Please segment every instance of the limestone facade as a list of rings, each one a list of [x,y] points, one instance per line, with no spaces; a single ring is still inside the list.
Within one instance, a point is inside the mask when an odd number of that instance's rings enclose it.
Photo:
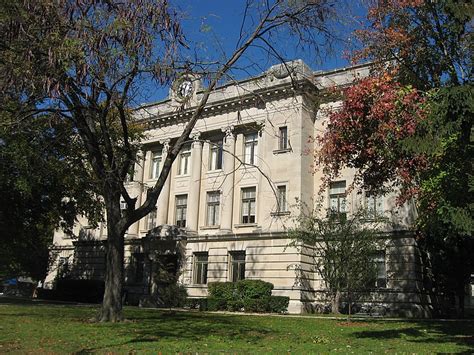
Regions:
[[[368,74],[369,66],[359,66],[328,72],[313,72],[301,60],[282,65],[276,65],[257,77],[220,86],[212,92],[203,117],[194,128],[192,138],[175,162],[157,203],[157,210],[129,228],[126,238],[126,265],[134,271],[126,277],[130,293],[147,292],[146,273],[139,264],[144,256],[141,241],[153,227],[167,225],[179,226],[186,236],[185,257],[180,280],[186,286],[191,297],[207,296],[207,283],[215,281],[233,281],[241,278],[266,280],[274,284],[274,295],[290,296],[289,313],[299,313],[312,310],[322,297],[324,284],[312,268],[313,251],[309,246],[292,247],[285,231],[294,224],[293,218],[298,212],[296,201],[311,206],[319,195],[322,182],[321,172],[314,169],[312,152],[317,148],[311,139],[323,131],[328,112],[337,108],[339,104],[331,89],[344,86]],[[372,297],[395,313],[423,315],[430,301],[423,291],[423,268],[417,246],[409,231],[415,216],[411,205],[396,207],[394,194],[372,199],[349,188],[354,172],[345,169],[331,187],[322,193],[324,206],[349,213],[360,206],[367,206],[386,216],[390,222],[387,227],[385,247],[379,252],[381,280]],[[132,196],[138,196],[138,205],[145,197],[147,186],[152,186],[156,180],[170,144],[178,137],[203,92],[199,79],[189,76],[193,89],[186,88],[186,97],[181,97],[174,92],[164,101],[141,107],[136,114],[148,124],[147,135],[132,180],[126,185]],[[82,233],[82,239],[72,240],[59,231],[54,236],[58,263],[76,264],[75,277],[101,278],[103,273],[103,249],[100,244],[106,237],[105,225],[95,230],[87,229],[87,221],[80,219],[76,228],[77,234]],[[46,281],[54,280],[56,267]],[[298,276],[298,272],[305,274],[304,283]],[[89,251],[91,245],[97,245],[93,252]]]

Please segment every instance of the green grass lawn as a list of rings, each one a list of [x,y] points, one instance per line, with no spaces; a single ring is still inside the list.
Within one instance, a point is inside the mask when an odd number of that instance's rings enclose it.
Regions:
[[[97,308],[86,306],[58,305],[27,302],[15,302],[0,298],[0,353],[10,352],[23,353],[87,353],[91,352],[138,353],[220,353],[308,353],[336,351],[346,353],[372,352],[377,353],[427,353],[440,352],[447,353],[474,353],[474,323],[467,321],[444,322],[430,321],[394,321],[372,320],[355,322],[348,324],[341,320],[310,318],[233,315],[192,312],[170,312],[129,307],[125,309],[126,322],[116,324],[101,324],[90,321],[97,312]]]

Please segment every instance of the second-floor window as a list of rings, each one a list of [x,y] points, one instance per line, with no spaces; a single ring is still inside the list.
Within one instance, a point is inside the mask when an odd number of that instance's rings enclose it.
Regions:
[[[285,185],[282,185],[277,187],[277,194],[278,202],[277,211],[280,212],[286,212],[287,210],[287,190]]]
[[[330,205],[329,205],[331,213],[336,213],[345,214],[347,213],[346,198],[346,181],[338,181],[330,183],[329,195]]]
[[[157,213],[157,209],[155,208],[148,214],[147,221],[147,228],[148,230],[152,229],[156,227]]]
[[[215,226],[219,225],[219,221],[220,199],[220,192],[218,191],[207,192],[207,226]]]
[[[244,161],[246,164],[250,164],[254,165],[256,162],[257,151],[258,141],[258,135],[255,131],[255,133],[248,134],[244,136]]]
[[[366,204],[367,210],[369,217],[375,218],[378,217],[382,217],[384,213],[383,196],[379,195],[373,195],[371,196],[366,196]]]
[[[284,150],[288,149],[288,131],[286,126],[284,127],[280,127],[279,130],[279,145],[278,149],[280,150]]]
[[[178,175],[185,175],[189,174],[190,170],[190,163],[191,151],[189,147],[185,147],[181,152],[179,156],[178,163]]]
[[[222,169],[223,151],[222,141],[218,141],[216,142],[211,142],[210,145],[209,166],[209,170],[218,170]]]
[[[150,174],[150,179],[157,179],[159,176],[161,168],[162,160],[162,155],[161,151],[157,151],[159,152],[153,152],[152,155],[151,165]]]
[[[256,187],[251,187],[249,188],[242,188],[242,200],[241,219],[241,223],[246,224],[255,223],[256,219]]]
[[[187,195],[177,195],[176,198],[176,212],[175,223],[178,227],[185,228],[186,226],[187,203]]]

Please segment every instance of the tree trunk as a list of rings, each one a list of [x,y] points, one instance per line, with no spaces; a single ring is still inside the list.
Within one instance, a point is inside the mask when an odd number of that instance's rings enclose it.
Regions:
[[[339,310],[340,308],[341,293],[338,289],[338,291],[336,291],[333,297],[331,304],[331,312],[335,314],[340,314]]]
[[[118,322],[123,320],[122,309],[122,295],[124,272],[124,235],[118,227],[118,223],[120,219],[120,202],[119,198],[116,205],[111,201],[106,201],[107,217],[107,230],[106,261],[105,290],[100,317],[100,322]]]
[[[457,316],[460,318],[464,318],[465,313],[465,309],[464,305],[465,301],[465,289],[463,288],[458,288],[457,291],[457,297],[458,303]]]
[[[347,321],[349,322],[351,321],[352,309],[352,296],[350,292],[348,290],[347,294],[348,304],[348,312]]]

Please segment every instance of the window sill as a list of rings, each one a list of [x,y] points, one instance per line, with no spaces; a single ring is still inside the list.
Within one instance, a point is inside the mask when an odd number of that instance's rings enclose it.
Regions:
[[[176,178],[183,178],[190,177],[190,176],[189,172],[188,174],[178,174],[177,173]]]
[[[271,212],[270,215],[273,217],[281,216],[285,216],[290,215],[290,211],[279,211],[275,212]]]
[[[222,167],[221,169],[217,169],[211,170],[206,171],[206,174],[210,175],[215,174],[219,174],[223,172],[223,171]]]
[[[285,149],[279,149],[273,150],[273,153],[274,155],[287,153],[292,151],[292,149],[291,148],[287,148]]]
[[[211,226],[203,226],[199,227],[199,229],[204,230],[213,230],[220,229],[220,225],[215,225]]]
[[[234,228],[242,228],[253,227],[257,227],[257,223],[243,223],[241,224],[234,224]]]

